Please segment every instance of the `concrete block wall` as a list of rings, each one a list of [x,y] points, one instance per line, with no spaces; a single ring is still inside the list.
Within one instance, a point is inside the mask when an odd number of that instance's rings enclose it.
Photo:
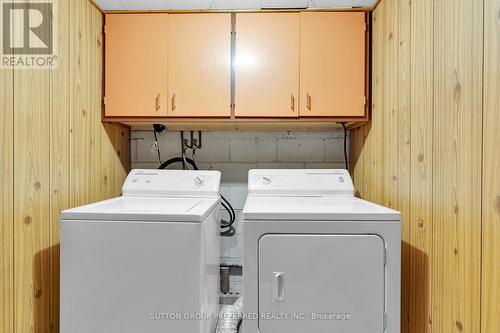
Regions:
[[[247,178],[248,170],[255,168],[311,168],[344,168],[343,139],[343,131],[333,132],[202,132],[202,149],[196,152],[195,159],[200,169],[211,169],[221,171],[222,175],[221,193],[232,205],[236,214],[235,231],[232,236],[223,236],[221,242],[221,264],[231,266],[242,266],[242,235],[241,214],[247,195]],[[132,168],[158,168],[159,164],[156,150],[152,149],[154,142],[154,136],[152,131],[133,131],[131,135],[131,156]],[[166,132],[158,136],[161,155],[163,161],[181,155],[180,132]],[[241,294],[242,286],[241,270],[234,270],[236,273],[230,275],[230,294],[221,295],[221,304],[231,303]],[[223,210],[223,218],[228,219],[228,214]],[[181,168],[180,164],[171,168]]]
[[[202,149],[196,152],[195,159],[200,168],[218,170],[222,171],[222,183],[246,183],[248,170],[255,168],[344,168],[343,143],[343,131],[334,131],[332,132],[202,132]],[[157,168],[159,164],[157,154],[152,148],[154,141],[153,131],[133,131],[131,137],[131,156],[132,168]],[[158,136],[162,161],[181,155],[180,132],[167,132]]]

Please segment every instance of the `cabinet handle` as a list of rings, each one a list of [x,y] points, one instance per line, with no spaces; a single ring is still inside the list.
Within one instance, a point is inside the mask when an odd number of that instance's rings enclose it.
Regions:
[[[293,94],[291,94],[290,106],[292,111],[295,111],[295,98]]]
[[[160,97],[161,97],[160,93],[158,93],[156,99],[156,111],[159,111],[161,108]]]
[[[176,107],[176,94],[174,93],[172,97],[171,104],[172,104],[171,106],[171,110],[174,111],[175,111]]]
[[[306,102],[307,108],[310,112],[311,110],[311,97],[308,92],[306,96]]]

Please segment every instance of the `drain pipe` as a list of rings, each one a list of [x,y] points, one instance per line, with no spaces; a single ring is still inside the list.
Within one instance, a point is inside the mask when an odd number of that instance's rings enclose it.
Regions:
[[[242,297],[239,297],[233,305],[228,305],[224,306],[220,312],[216,333],[238,333],[238,327],[242,317],[243,306],[242,301]]]

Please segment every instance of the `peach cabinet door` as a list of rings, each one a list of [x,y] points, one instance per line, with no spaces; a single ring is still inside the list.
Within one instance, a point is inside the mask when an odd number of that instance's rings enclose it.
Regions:
[[[298,97],[299,85],[299,28],[300,18],[299,13],[237,13],[236,18],[235,94],[235,116],[240,117],[298,117],[299,103]]]
[[[155,117],[167,115],[167,48],[168,26],[168,14],[107,14],[106,19],[105,50],[105,116],[133,117]]]
[[[357,117],[365,115],[365,66],[366,62],[365,41],[365,14],[361,12],[333,12],[325,13],[318,12],[314,13],[301,13],[300,46],[300,117],[306,116]]]
[[[168,85],[169,85],[168,116],[179,117],[230,117],[231,111],[231,13],[194,13],[192,14],[170,14],[169,19]]]

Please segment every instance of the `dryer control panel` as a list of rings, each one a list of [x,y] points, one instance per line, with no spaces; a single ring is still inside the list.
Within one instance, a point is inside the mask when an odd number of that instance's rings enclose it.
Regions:
[[[123,186],[122,191],[124,196],[186,196],[207,197],[218,196],[221,176],[219,171],[174,170],[173,170],[135,169],[130,172]]]
[[[337,169],[324,169],[316,170],[298,169],[296,170],[250,170],[249,173],[248,191],[249,195],[280,196],[354,196],[354,187],[350,176],[347,170]]]

